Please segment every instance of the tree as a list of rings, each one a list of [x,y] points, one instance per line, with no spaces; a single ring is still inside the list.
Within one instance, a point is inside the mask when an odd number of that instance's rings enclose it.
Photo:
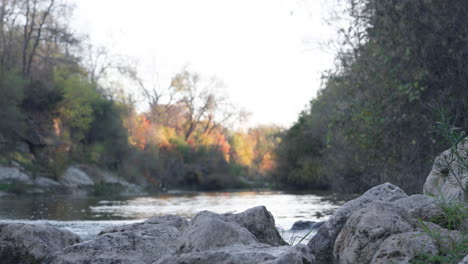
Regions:
[[[199,74],[189,72],[186,68],[173,78],[171,84],[171,88],[177,95],[177,104],[182,105],[185,118],[184,123],[184,137],[186,142],[196,130],[201,127],[203,134],[209,135],[217,128],[228,125],[232,121],[243,117],[245,114],[235,108],[226,95],[221,92],[224,85],[220,80],[213,78],[204,83]]]

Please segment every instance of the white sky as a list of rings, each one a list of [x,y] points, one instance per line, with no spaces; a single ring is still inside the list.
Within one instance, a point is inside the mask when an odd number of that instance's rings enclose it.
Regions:
[[[91,41],[97,45],[107,46],[112,52],[136,58],[139,62],[143,74],[155,74],[161,87],[169,86],[171,78],[187,64],[197,72],[207,77],[214,75],[225,82],[230,98],[239,106],[252,113],[251,125],[274,123],[289,127],[297,118],[299,113],[316,94],[320,86],[320,77],[322,72],[332,67],[334,54],[319,48],[319,44],[326,42],[335,36],[335,29],[329,26],[325,22],[333,1],[327,0],[131,0],[70,0],[76,3],[73,25],[82,33],[89,34]]]

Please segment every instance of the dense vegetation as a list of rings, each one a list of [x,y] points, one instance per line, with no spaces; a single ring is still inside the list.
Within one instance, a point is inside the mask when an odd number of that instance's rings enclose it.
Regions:
[[[343,47],[338,56],[336,69],[324,75],[324,86],[316,98],[312,100],[308,109],[303,112],[292,128],[288,130],[279,149],[277,180],[285,184],[311,188],[331,188],[335,190],[354,192],[362,191],[379,183],[390,181],[411,192],[419,192],[430,169],[434,157],[450,145],[437,133],[439,121],[465,131],[468,127],[468,24],[463,22],[468,13],[468,1],[427,0],[421,1],[406,0],[402,1],[384,0],[347,0],[342,2],[345,6],[351,22],[349,28],[343,28],[341,38]]]
[[[0,164],[9,165],[14,161],[32,174],[58,179],[67,167],[74,164],[84,164],[109,170],[131,181],[160,188],[178,186],[195,186],[203,188],[243,187],[256,182],[273,182],[296,188],[330,189],[349,192],[360,192],[382,182],[390,181],[411,192],[420,190],[435,156],[450,144],[438,132],[442,120],[445,127],[468,128],[468,24],[462,22],[468,13],[468,4],[463,1],[448,2],[443,0],[405,1],[379,0],[338,0],[346,9],[344,21],[350,21],[349,28],[342,28],[336,68],[324,74],[324,84],[317,96],[287,132],[276,126],[263,126],[239,132],[231,128],[246,115],[234,107],[222,90],[222,83],[215,79],[207,79],[187,69],[174,76],[167,89],[152,89],[133,66],[110,61],[106,50],[89,46],[85,37],[75,34],[67,27],[70,8],[63,2],[55,0],[1,0],[0,5]],[[121,88],[136,87],[149,107],[143,112],[136,110],[135,97],[123,92]],[[125,80],[120,83],[111,79],[117,76]]]
[[[245,114],[232,106],[220,88],[222,84],[215,79],[205,80],[197,74],[184,69],[174,77],[168,89],[163,91],[148,89],[133,67],[107,60],[110,56],[105,49],[90,46],[84,37],[74,33],[67,27],[70,8],[65,1],[51,0],[1,0],[0,6],[0,164],[10,166],[17,163],[29,173],[58,179],[69,165],[80,164],[110,170],[130,181],[151,186],[157,189],[169,186],[195,186],[205,188],[242,187],[267,174],[272,167],[274,147],[281,129],[276,127],[257,127],[244,132],[227,129]],[[150,106],[146,112],[137,112],[134,98],[127,93],[119,92],[124,84],[137,88]],[[111,78],[125,81],[118,83]]]

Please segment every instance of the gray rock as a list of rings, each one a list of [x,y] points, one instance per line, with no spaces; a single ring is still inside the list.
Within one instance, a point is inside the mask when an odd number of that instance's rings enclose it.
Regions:
[[[312,221],[307,221],[299,220],[294,223],[290,230],[293,231],[309,230],[314,228],[318,228],[320,225],[324,223],[325,222],[319,222],[319,223]],[[316,226],[317,225],[319,226]]]
[[[197,214],[191,221],[189,226],[185,229],[180,238],[178,243],[177,250],[178,254],[185,253],[213,250],[238,244],[243,245],[254,245],[259,243],[255,236],[246,229],[240,226],[239,224],[225,220],[223,216],[208,211],[204,211]]]
[[[95,176],[95,183],[99,182],[102,183],[117,187],[120,187],[117,189],[121,189],[119,195],[122,196],[140,196],[149,194],[144,190],[144,188],[136,184],[130,183],[122,178],[117,176],[110,172],[98,168],[86,166],[86,172],[90,175]]]
[[[0,182],[12,183],[13,182],[19,182],[25,184],[33,184],[32,180],[30,176],[22,172],[21,172],[19,168],[14,168],[4,167],[0,166]]]
[[[423,223],[426,227],[428,229],[432,232],[433,232],[438,235],[436,236],[443,242],[442,244],[446,245],[450,245],[458,243],[463,237],[463,236],[459,231],[455,230],[448,230],[444,228],[443,228],[436,224],[431,222],[423,222]],[[418,223],[416,230],[420,232],[424,231],[420,224]]]
[[[435,159],[432,169],[426,180],[423,188],[424,194],[428,194],[435,195],[446,201],[457,201],[461,202],[468,199],[467,193],[462,189],[468,187],[468,172],[464,163],[467,159],[468,141],[468,137],[464,141],[457,145],[457,148],[453,151],[449,149],[445,151]]]
[[[409,196],[406,193],[398,187],[389,183],[385,183],[371,189],[358,198],[348,202],[337,210],[318,230],[317,234],[309,241],[308,245],[317,259],[317,263],[332,263],[333,248],[336,238],[352,213],[364,207],[370,203],[375,201],[392,202]]]
[[[250,246],[236,244],[235,245],[215,250],[211,250],[200,252],[194,252],[178,255],[166,256],[153,264],[209,264],[213,263],[220,264],[316,264],[315,259],[308,247],[304,245],[300,245],[293,247],[286,246],[274,247],[263,244],[249,245]]]
[[[117,232],[100,235],[96,239],[88,241],[68,247],[47,257],[42,264],[86,264],[90,263],[109,264],[120,263],[118,264],[151,263],[165,255],[174,253],[175,238],[180,234],[176,228],[168,226],[163,227],[155,228],[148,232],[143,231],[125,232]]]
[[[427,221],[435,218],[444,216],[445,214],[439,206],[437,205],[438,201],[434,198],[426,195],[417,194],[406,198],[400,199],[392,203],[404,208],[409,214],[413,218],[422,220]]]
[[[365,264],[370,262],[384,240],[391,235],[406,232],[410,232],[414,230],[414,222],[403,208],[394,205],[389,203],[375,202],[353,213],[346,223],[336,240],[334,248],[334,258],[336,262],[341,264],[356,263]]]
[[[263,206],[259,206],[247,210],[241,213],[237,214],[224,214],[225,219],[232,221],[247,229],[251,233],[256,237],[259,242],[274,246],[287,245],[287,243],[283,240],[276,227],[274,218],[270,212]]]
[[[438,248],[432,239],[428,236],[419,232],[410,232],[393,235],[384,240],[379,249],[374,255],[371,264],[409,264],[412,259],[419,253],[429,254],[434,255],[438,253]]]
[[[158,236],[162,226],[164,230],[166,226],[177,228],[178,232],[182,232],[190,223],[184,218],[179,216],[173,215],[165,215],[163,216],[156,216],[149,219],[141,223],[137,223],[128,225],[115,226],[102,230],[98,235],[108,234],[106,233],[126,232],[143,231],[151,233],[156,232],[155,236]],[[171,242],[175,242],[178,238],[174,236]]]
[[[48,255],[54,252],[77,243],[81,241],[77,235],[69,231],[43,225],[33,225],[18,223],[4,223],[0,225],[0,258],[2,264],[22,264],[39,263]]]
[[[34,184],[39,187],[46,188],[53,188],[61,186],[61,184],[60,183],[49,178],[42,177],[38,177],[34,180]]]
[[[62,184],[69,188],[76,188],[81,187],[92,186],[94,185],[94,181],[82,170],[76,167],[69,167],[65,172],[61,178],[60,181]]]
[[[276,259],[273,261],[267,263],[269,264],[312,264],[316,263],[316,260],[309,247],[305,245],[297,245],[295,246],[290,248]]]
[[[155,216],[150,218],[144,222],[142,223],[147,224],[166,224],[172,226],[176,228],[181,232],[186,228],[188,227],[189,223],[185,218],[179,216],[173,215],[165,215],[161,216]]]

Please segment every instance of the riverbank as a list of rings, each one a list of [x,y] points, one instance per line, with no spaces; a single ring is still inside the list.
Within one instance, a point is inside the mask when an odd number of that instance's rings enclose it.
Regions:
[[[202,211],[189,220],[181,216],[169,215],[153,217],[143,222],[105,228],[93,239],[84,241],[69,232],[48,226],[13,223],[0,223],[0,235],[1,255],[2,259],[13,259],[18,262],[5,263],[32,263],[23,261],[26,255],[28,259],[38,252],[37,246],[28,247],[24,245],[41,245],[41,251],[50,253],[36,256],[38,263],[203,263],[337,263],[408,263],[421,253],[428,254],[437,254],[443,250],[436,239],[425,232],[424,225],[446,238],[447,244],[466,243],[466,220],[451,230],[430,221],[437,216],[446,217],[437,199],[424,195],[407,196],[399,187],[387,183],[375,187],[356,199],[350,201],[341,207],[318,229],[318,233],[306,244],[298,244],[288,245],[277,230],[273,216],[265,207],[255,207],[238,214],[218,214],[206,211]],[[66,243],[58,237],[70,237],[76,240],[72,243]],[[61,250],[48,245],[60,243]],[[23,230],[30,230],[26,237]]]
[[[0,257],[6,264],[15,263],[73,264],[96,263],[104,264],[119,263],[176,264],[220,263],[309,264],[368,263],[372,264],[395,263],[405,264],[414,263],[466,263],[468,251],[468,211],[467,198],[463,183],[468,182],[468,174],[455,169],[451,166],[459,166],[458,162],[443,163],[447,157],[453,157],[455,151],[463,154],[468,148],[468,144],[444,152],[437,158],[424,186],[423,193],[410,196],[397,186],[387,183],[376,186],[357,198],[344,204],[324,223],[310,228],[319,228],[307,244],[285,241],[278,231],[274,217],[265,206],[251,208],[238,214],[201,211],[190,218],[169,214],[152,217],[143,222],[111,227],[100,231],[99,235],[86,241],[71,232],[48,226],[19,223],[0,223]]]

